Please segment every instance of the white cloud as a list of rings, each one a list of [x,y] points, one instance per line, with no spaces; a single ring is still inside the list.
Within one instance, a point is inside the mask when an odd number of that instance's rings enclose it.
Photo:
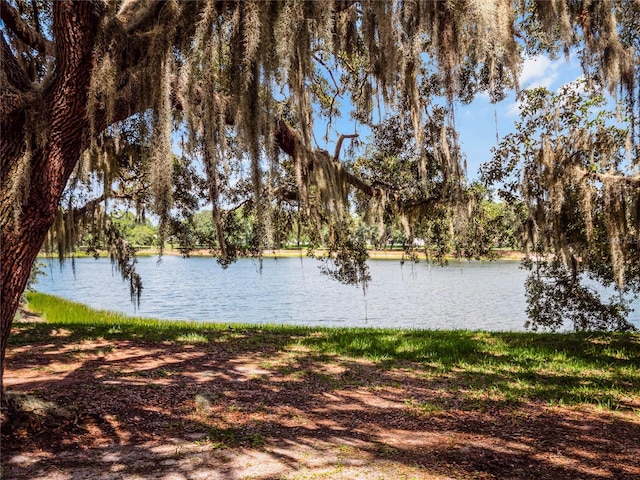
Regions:
[[[556,93],[560,92],[563,89],[568,89],[573,92],[580,94],[585,92],[585,87],[584,76],[580,74],[580,76],[573,80],[574,81],[567,82],[561,85],[556,89]]]
[[[569,67],[571,67],[573,62],[567,62],[562,59],[556,60],[552,60],[547,57],[542,55],[531,57],[524,58],[523,67],[519,79],[519,84],[521,89],[531,89],[541,87],[551,89],[561,78],[561,73]],[[521,102],[515,101],[506,106],[504,112],[507,117],[518,117]]]
[[[550,88],[553,83],[558,79],[559,73],[558,71],[560,62],[559,60],[553,61],[542,55],[525,58],[523,65],[523,69],[520,75],[519,83],[521,88],[526,89],[541,87]]]
[[[506,111],[506,116],[509,117],[515,117],[519,115],[521,102],[520,101],[516,101],[509,105]]]

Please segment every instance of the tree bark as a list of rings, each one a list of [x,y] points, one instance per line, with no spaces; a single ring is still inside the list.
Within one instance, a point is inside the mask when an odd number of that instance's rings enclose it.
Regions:
[[[1,344],[0,359],[0,389],[4,388],[3,378],[7,345],[20,297],[26,286],[33,263],[55,218],[59,201],[87,140],[86,106],[93,62],[92,57],[95,37],[101,12],[99,2],[54,1],[52,31],[56,46],[56,60],[55,77],[36,102],[28,103],[9,118],[2,118],[2,137],[1,141],[2,167],[0,210],[1,227],[0,232],[0,329]],[[9,201],[11,188],[26,145],[30,146],[32,154],[28,170],[28,192],[18,215],[14,215],[15,205]],[[29,125],[27,120],[35,111],[39,118],[37,126]],[[46,133],[46,141],[40,143],[36,137]]]

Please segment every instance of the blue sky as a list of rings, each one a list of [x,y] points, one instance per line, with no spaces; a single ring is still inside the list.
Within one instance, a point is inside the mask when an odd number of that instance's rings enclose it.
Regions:
[[[456,124],[460,137],[461,146],[467,157],[467,174],[470,179],[477,179],[479,166],[491,158],[491,148],[496,147],[496,122],[499,138],[513,131],[514,122],[518,119],[519,109],[515,93],[511,92],[507,98],[498,104],[491,104],[487,95],[480,96],[471,104],[458,106],[456,112]],[[573,56],[568,60],[562,58],[555,60],[551,60],[546,57],[540,56],[525,59],[519,81],[521,90],[539,87],[545,87],[554,92],[564,84],[575,81],[583,74],[578,60]]]
[[[467,173],[469,180],[477,179],[480,165],[491,158],[491,149],[496,146],[496,126],[500,138],[513,131],[514,122],[518,119],[519,110],[515,92],[511,92],[502,102],[491,104],[488,95],[480,95],[469,105],[456,104],[455,116],[461,147],[467,158]],[[569,59],[561,58],[553,61],[542,55],[525,59],[519,81],[521,89],[545,87],[554,92],[564,84],[577,80],[583,73],[576,57],[572,55]],[[314,127],[315,140],[320,148],[325,148],[333,155],[336,140],[340,134],[348,134],[358,132],[362,141],[366,143],[369,130],[362,126],[355,125],[347,113],[343,113],[342,117],[334,119],[328,144],[321,138],[325,135],[327,122],[324,118],[316,119]],[[341,99],[342,107],[348,107],[348,101]]]

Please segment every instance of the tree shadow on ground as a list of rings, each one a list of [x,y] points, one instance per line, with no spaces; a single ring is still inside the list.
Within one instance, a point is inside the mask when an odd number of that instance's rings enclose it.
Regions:
[[[409,362],[401,350],[374,336],[368,340],[374,361],[363,358],[363,337],[331,340],[330,334],[302,334],[297,330],[288,335],[254,331],[181,332],[174,339],[130,340],[132,333],[116,329],[87,331],[84,327],[27,324],[16,334],[8,353],[6,383],[9,388],[46,399],[75,413],[71,420],[3,426],[2,478],[59,479],[112,478],[238,479],[247,478],[394,478],[631,479],[640,476],[640,418],[633,410],[616,412],[592,407],[554,407],[526,396],[528,388],[508,375],[506,367],[529,365],[535,381],[554,394],[592,378],[555,378],[535,369],[526,355],[485,356],[482,337],[467,331],[461,352],[436,335],[426,347],[423,362]],[[602,358],[593,350],[575,354],[596,368],[628,366],[628,355],[619,354],[629,343],[612,348],[610,341]],[[476,353],[481,362],[504,367],[491,373],[459,368],[455,359],[468,361]],[[335,354],[334,340],[361,350],[351,358]],[[637,383],[619,387],[636,403],[640,394]],[[551,343],[538,346],[549,355],[558,354],[558,346]],[[499,341],[518,342],[507,334]]]

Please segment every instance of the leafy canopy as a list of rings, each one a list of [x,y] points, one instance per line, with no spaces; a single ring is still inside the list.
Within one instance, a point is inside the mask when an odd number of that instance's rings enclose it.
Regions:
[[[553,56],[577,48],[589,83],[620,93],[634,120],[638,80],[638,3],[630,0],[576,1],[561,0],[355,1],[191,1],[95,0],[87,4],[97,21],[97,34],[91,37],[91,74],[82,134],[83,150],[47,242],[64,255],[71,252],[85,230],[105,240],[123,273],[132,280],[132,292],[140,292],[130,249],[107,213],[107,202],[135,210],[138,219],[153,211],[160,220],[160,246],[170,233],[189,242],[188,226],[204,202],[210,206],[220,261],[226,265],[240,253],[239,237],[257,257],[291,229],[308,238],[312,246],[328,242],[327,272],[345,282],[367,280],[366,256],[352,211],[381,225],[400,224],[407,238],[423,237],[444,253],[443,244],[453,242],[460,253],[472,257],[484,253],[473,238],[482,233],[473,219],[483,194],[464,183],[464,160],[455,138],[454,101],[468,102],[480,91],[496,101],[516,86],[523,55],[542,53]],[[69,63],[67,35],[74,27],[63,21],[66,2],[1,0],[3,23],[2,114],[7,119],[20,112],[24,120],[15,154],[2,168],[2,233],[18,228],[31,181],[32,161],[46,148],[51,122],[39,98],[56,84],[56,76]],[[635,184],[603,181],[621,172],[583,164],[587,174],[577,179],[577,155],[563,147],[559,133],[555,141],[541,139],[541,166],[557,161],[545,152],[558,147],[563,159],[558,167],[547,167],[543,175],[526,169],[533,151],[508,151],[505,172],[491,178],[502,182],[524,164],[521,188],[511,187],[511,194],[528,207],[534,252],[553,252],[564,267],[593,254],[600,232],[617,237],[636,234],[622,219],[636,219],[618,212],[636,197],[627,194]],[[313,135],[313,120],[331,124],[343,103],[351,102],[353,119],[372,126],[375,111],[396,112],[379,129],[368,157],[345,162],[341,145],[356,135],[340,136],[333,153],[317,148]],[[597,251],[619,287],[632,278],[632,258],[616,240]],[[573,248],[574,227],[569,211],[585,216],[583,248]],[[602,160],[616,149],[605,141],[579,138],[580,146],[602,148]],[[579,183],[592,179],[595,172],[603,187],[600,197]],[[637,166],[637,126],[632,119],[632,166]],[[549,214],[549,229],[537,214]],[[532,96],[531,114],[540,110]]]
[[[498,193],[506,202],[523,201],[527,207],[525,246],[536,259],[525,264],[532,272],[527,282],[528,312],[535,325],[556,328],[569,321],[578,329],[627,329],[631,326],[624,320],[628,312],[628,301],[640,293],[640,178],[637,161],[632,152],[628,122],[618,122],[614,113],[606,110],[606,99],[583,82],[564,85],[556,94],[542,88],[523,92],[520,113],[515,132],[506,136],[495,150],[493,160],[484,166],[483,175],[488,184],[499,186]],[[607,302],[602,301],[593,284],[612,288],[618,295]]]

